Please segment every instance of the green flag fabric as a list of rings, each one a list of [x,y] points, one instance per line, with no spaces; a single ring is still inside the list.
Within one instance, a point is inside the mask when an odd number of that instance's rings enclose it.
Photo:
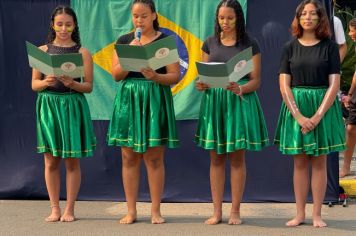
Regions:
[[[204,40],[214,32],[215,16],[216,7],[220,1],[217,0],[155,0],[160,30],[166,34],[175,36],[180,59],[181,77],[179,83],[171,87],[173,95],[176,117],[177,120],[195,119],[198,117],[201,97],[201,93],[196,90],[194,84],[197,74],[195,63],[197,61],[201,61],[201,47]],[[112,112],[113,104],[116,93],[117,82],[114,81],[111,75],[111,71],[112,55],[114,51],[114,45],[118,37],[133,30],[131,11],[131,1],[125,0],[102,0],[98,1],[90,0],[86,1],[78,0],[71,0],[71,5],[77,14],[82,43],[93,55],[94,67],[94,88],[92,93],[87,96],[93,120],[109,120]],[[247,6],[247,0],[239,0],[246,16]]]

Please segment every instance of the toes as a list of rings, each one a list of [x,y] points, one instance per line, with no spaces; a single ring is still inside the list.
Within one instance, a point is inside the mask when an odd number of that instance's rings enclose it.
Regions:
[[[60,219],[61,222],[71,222],[75,221],[75,217],[73,216],[62,216]]]
[[[166,222],[164,218],[160,217],[154,217],[156,218],[152,218],[151,221],[152,224],[162,224]]]
[[[119,223],[122,224],[131,224],[135,222],[136,221],[136,217],[128,216],[123,217],[122,219],[120,219]]]
[[[327,225],[324,221],[320,220],[316,221],[314,221],[313,224],[314,227],[320,228],[327,227]]]
[[[215,225],[221,223],[221,218],[212,217],[208,219],[205,221],[205,224],[211,225]]]
[[[291,227],[295,227],[300,225],[304,223],[304,220],[298,219],[294,219],[289,221],[286,223],[286,226]]]
[[[46,220],[44,221],[49,222],[56,222],[60,220],[60,216],[50,216],[44,219]]]
[[[242,221],[239,219],[230,219],[228,222],[229,225],[238,225],[242,224]]]

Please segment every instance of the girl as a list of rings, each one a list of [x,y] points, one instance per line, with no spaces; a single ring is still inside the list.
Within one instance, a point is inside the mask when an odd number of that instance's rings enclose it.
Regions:
[[[108,145],[121,146],[122,162],[122,176],[128,210],[128,214],[119,221],[123,224],[132,224],[136,219],[137,215],[136,206],[139,183],[141,160],[144,161],[147,171],[152,204],[151,215],[151,222],[154,224],[160,224],[165,222],[161,215],[160,208],[161,197],[163,192],[165,171],[164,166],[164,144],[171,148],[177,147],[178,143],[176,129],[174,109],[170,85],[178,82],[179,76],[179,63],[174,63],[166,66],[155,71],[150,68],[145,68],[138,72],[131,72],[123,70],[120,64],[120,55],[114,52],[112,67],[112,74],[115,80],[119,82],[118,90],[115,100],[114,109],[108,132]],[[134,0],[132,7],[132,19],[135,30],[140,27],[142,31],[141,39],[135,39],[134,32],[129,33],[122,36],[116,41],[120,44],[127,44],[139,46],[145,45],[167,36],[160,32],[154,2],[151,0]]]
[[[210,151],[210,180],[214,211],[212,217],[206,220],[205,224],[218,224],[222,219],[222,207],[225,179],[225,161],[230,158],[232,205],[228,224],[241,224],[240,213],[240,205],[244,189],[246,175],[245,158],[245,150],[259,151],[269,143],[263,113],[256,92],[260,85],[261,54],[257,42],[246,33],[244,15],[240,4],[235,0],[222,0],[216,10],[215,35],[206,39],[202,47],[203,53],[203,62],[226,62],[235,55],[248,47],[252,47],[253,55],[252,59],[254,68],[252,72],[237,83],[231,82],[227,89],[217,88],[211,89],[207,84],[197,81],[196,88],[204,93],[201,105],[199,118],[195,141],[197,145]]]
[[[326,157],[328,153],[342,151],[345,147],[345,139],[344,130],[340,107],[336,97],[340,82],[340,63],[338,47],[334,42],[329,39],[331,34],[328,20],[325,10],[318,0],[305,0],[297,7],[292,26],[292,33],[295,38],[286,44],[283,51],[279,73],[280,90],[283,98],[283,102],[277,127],[274,143],[279,145],[280,151],[284,154],[293,155],[294,163],[294,175],[293,179],[297,210],[296,217],[285,224],[289,226],[297,226],[303,223],[305,219],[305,208],[307,196],[309,189],[309,164],[311,164],[312,171],[311,184],[313,199],[313,226],[318,227],[324,227],[328,225],[321,219],[321,209],[325,194],[327,181]]]
[[[58,6],[53,12],[51,17],[50,26],[47,44],[40,47],[40,49],[51,54],[80,53],[82,54],[84,68],[84,77],[82,83],[80,78],[71,78],[67,76],[56,77],[52,75],[44,75],[33,68],[32,81],[32,89],[38,92],[36,108],[37,116],[37,135],[38,143],[37,152],[44,153],[45,167],[45,180],[51,204],[51,215],[45,219],[48,223],[57,221],[70,222],[75,220],[74,211],[74,206],[80,186],[81,178],[81,173],[79,161],[81,157],[85,157],[92,156],[96,145],[89,108],[87,102],[83,93],[90,93],[92,90],[93,76],[93,65],[91,55],[86,48],[81,47],[79,31],[77,20],[75,13],[72,9],[66,6]],[[59,204],[60,184],[60,167],[61,159],[64,159],[66,171],[67,203],[62,216]]]

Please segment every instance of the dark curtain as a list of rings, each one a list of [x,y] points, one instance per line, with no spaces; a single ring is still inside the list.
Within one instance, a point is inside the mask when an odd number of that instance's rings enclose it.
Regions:
[[[0,131],[0,199],[48,199],[44,181],[43,155],[36,153],[35,107],[36,93],[31,90],[31,70],[28,65],[25,43],[26,40],[36,45],[45,44],[51,11],[59,4],[68,4],[69,1],[19,1],[2,0],[0,4]],[[272,0],[266,1],[248,0],[247,28],[251,35],[259,41],[262,55],[262,86],[258,92],[266,118],[270,139],[273,139],[281,101],[279,90],[277,73],[282,46],[291,38],[288,29],[299,1]],[[210,160],[208,152],[198,148],[192,143],[197,121],[177,121],[182,146],[178,149],[167,150],[165,158],[166,170],[166,181],[163,202],[200,202],[211,201],[209,179],[209,168]],[[293,163],[291,156],[282,156],[275,146],[271,146],[260,152],[246,152],[247,180],[243,201],[248,202],[272,201],[277,202],[294,202],[292,175]],[[79,199],[84,200],[123,200],[124,196],[121,177],[121,169],[120,148],[108,147],[105,140],[108,121],[93,121],[98,142],[94,157],[81,160],[82,182]],[[338,195],[338,155],[334,153],[328,157],[328,184],[326,201],[336,200]],[[145,170],[142,167],[139,201],[149,201],[149,194]],[[230,200],[229,168],[227,169],[225,198],[226,202]],[[65,173],[62,168],[61,198],[65,198]],[[330,1],[325,0],[326,6],[330,8]]]

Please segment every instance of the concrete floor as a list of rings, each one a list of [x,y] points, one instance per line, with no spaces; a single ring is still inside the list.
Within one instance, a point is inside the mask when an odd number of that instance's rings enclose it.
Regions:
[[[247,235],[251,236],[260,235],[281,235],[285,236],[290,235],[296,236],[303,235],[322,236],[349,235],[356,235],[356,200],[353,199],[348,207],[337,206],[331,207],[323,206],[322,214],[329,227],[320,229],[314,228],[311,224],[311,214],[312,206],[308,203],[306,224],[293,228],[284,227],[285,222],[295,215],[295,204],[273,203],[244,203],[241,208],[243,224],[238,226],[231,226],[226,223],[231,204],[227,203],[223,205],[223,222],[215,227],[203,224],[204,220],[209,217],[212,211],[212,204],[200,203],[168,203],[162,204],[162,211],[167,221],[166,225],[150,225],[150,203],[138,203],[138,221],[132,225],[118,225],[118,219],[122,217],[126,210],[126,203],[104,202],[91,202],[85,201],[77,202],[76,209],[76,216],[79,220],[72,223],[44,223],[44,219],[50,212],[48,201],[22,201],[0,200],[0,235],[78,235],[170,235],[239,235]]]

